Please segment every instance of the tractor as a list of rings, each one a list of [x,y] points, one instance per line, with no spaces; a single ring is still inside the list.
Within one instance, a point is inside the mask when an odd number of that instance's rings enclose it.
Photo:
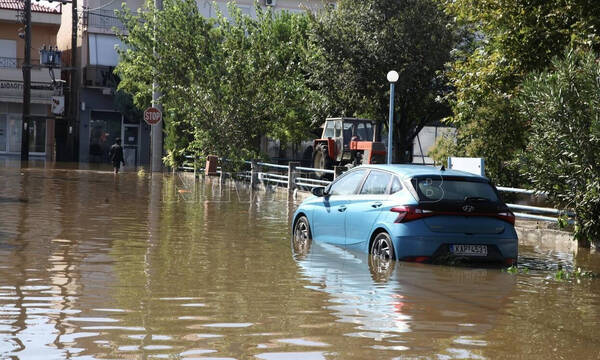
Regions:
[[[333,166],[343,166],[352,167],[364,164],[380,164],[385,163],[386,149],[383,143],[375,141],[375,125],[373,121],[365,119],[351,118],[327,118],[323,130],[321,138],[313,141],[313,167],[319,169],[333,169]],[[322,178],[324,173],[316,173]]]

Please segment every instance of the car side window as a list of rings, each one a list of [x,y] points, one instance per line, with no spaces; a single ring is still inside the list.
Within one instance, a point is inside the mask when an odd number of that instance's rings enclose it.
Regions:
[[[390,190],[390,194],[394,194],[402,190],[403,189],[402,185],[400,181],[397,177],[394,177]]]
[[[358,186],[361,182],[364,176],[366,170],[359,170],[348,173],[338,180],[331,185],[327,195],[349,195],[354,194]]]
[[[379,195],[385,194],[389,183],[392,177],[392,175],[386,172],[372,170],[369,174],[361,190],[360,194],[364,194]]]

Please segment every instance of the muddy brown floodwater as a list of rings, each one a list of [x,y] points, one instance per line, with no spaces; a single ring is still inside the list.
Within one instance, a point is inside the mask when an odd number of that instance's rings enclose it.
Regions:
[[[531,248],[520,248],[520,263],[530,268],[529,273],[513,275],[498,269],[465,268],[395,262],[387,275],[375,273],[366,256],[315,242],[306,255],[293,254],[290,246],[289,219],[295,206],[274,192],[250,194],[243,185],[207,180],[195,183],[179,175],[140,175],[126,172],[114,177],[109,168],[87,169],[63,169],[43,164],[22,169],[14,161],[4,160],[0,165],[0,359],[149,359],[153,358],[260,359],[275,360],[308,359],[599,359],[600,351],[600,278],[558,282],[553,277],[557,265],[598,270],[599,256],[566,254]]]

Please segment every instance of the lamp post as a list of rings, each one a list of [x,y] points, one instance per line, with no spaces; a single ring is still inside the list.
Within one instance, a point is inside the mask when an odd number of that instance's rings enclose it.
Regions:
[[[387,164],[392,164],[393,144],[393,126],[394,108],[394,104],[395,84],[399,78],[399,74],[393,70],[387,73],[387,79],[390,83],[390,98],[389,115],[388,138],[387,160]]]

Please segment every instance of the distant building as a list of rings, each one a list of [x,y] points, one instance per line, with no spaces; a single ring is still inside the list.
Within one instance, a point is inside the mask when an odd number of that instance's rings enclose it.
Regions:
[[[21,132],[23,128],[22,116],[23,86],[23,74],[22,69],[24,54],[24,39],[19,36],[24,36],[24,27],[20,19],[24,4],[23,0],[0,0],[0,154],[19,154],[21,149]],[[51,112],[51,102],[53,94],[52,82],[48,68],[40,68],[39,51],[43,46],[55,46],[61,19],[61,5],[51,6],[36,2],[32,2],[31,62],[33,66],[31,70],[32,89],[31,94],[31,110],[32,120],[27,130],[29,134],[29,147],[30,155],[44,157],[49,160],[53,159],[55,140],[55,121],[62,121],[54,117]],[[58,69],[54,71],[56,79],[60,79],[60,72]]]
[[[142,119],[129,117],[119,112],[115,105],[115,90],[119,80],[113,73],[114,68],[120,61],[115,46],[122,46],[112,27],[123,28],[114,11],[121,8],[122,1],[94,0],[80,0],[78,4],[80,17],[78,39],[78,65],[81,74],[80,79],[78,126],[79,135],[78,156],[80,162],[108,162],[107,154],[108,148],[116,136],[123,139],[124,152],[127,164],[149,164],[150,128]],[[322,7],[325,2],[321,0],[259,0],[261,6],[272,6],[275,11],[302,12],[305,8],[313,10]],[[59,48],[67,50],[71,48],[71,5],[63,6],[62,23],[58,36]],[[227,16],[227,0],[218,0],[215,7],[212,0],[197,0],[200,13],[207,17],[216,17],[217,7]],[[254,0],[238,0],[236,2],[244,13],[255,16]],[[129,0],[125,2],[130,9],[136,10],[144,6],[145,0]]]
[[[456,135],[456,128],[447,126],[440,124],[435,124],[430,126],[425,126],[417,135],[413,140],[412,162],[416,164],[426,164],[430,165],[434,164],[434,160],[428,155],[439,138],[444,137],[455,139]]]

